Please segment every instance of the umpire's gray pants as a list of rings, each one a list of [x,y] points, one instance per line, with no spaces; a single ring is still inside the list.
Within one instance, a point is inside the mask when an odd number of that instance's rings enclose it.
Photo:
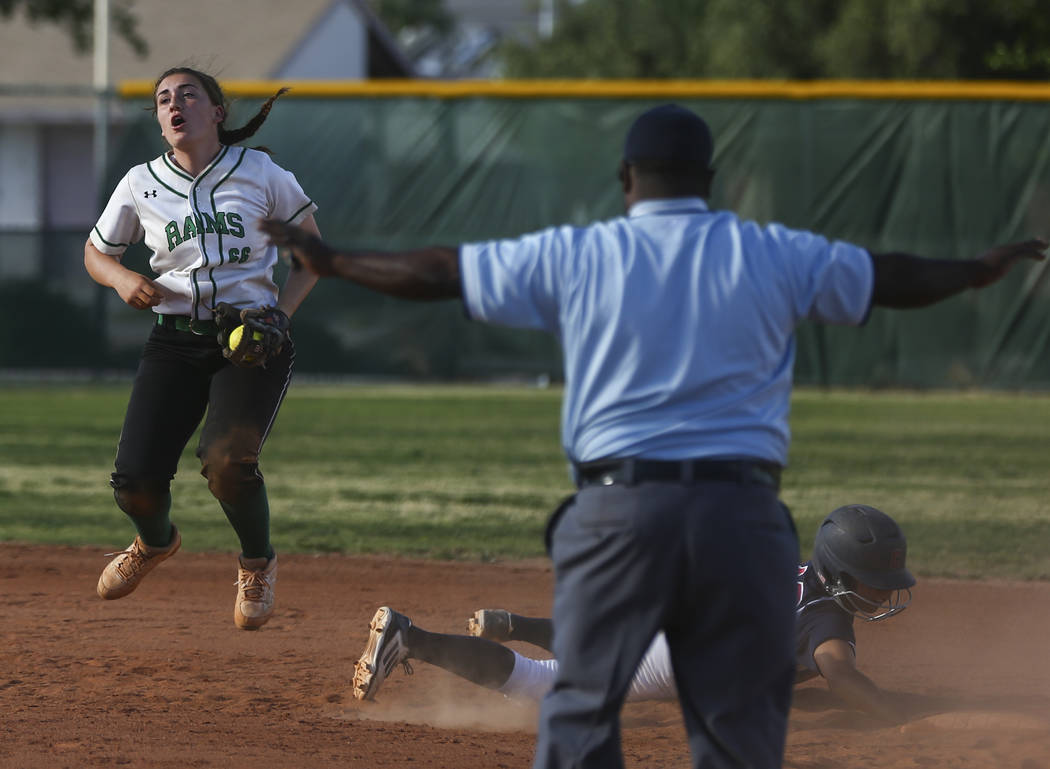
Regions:
[[[794,674],[794,621],[798,544],[790,515],[771,488],[727,482],[705,482],[688,485],[665,483],[584,487],[560,513],[549,531],[555,575],[553,651],[561,666],[553,688],[542,703],[534,769],[622,768],[619,713],[633,674],[653,636],[662,628],[666,633],[695,768],[774,769],[781,766]]]

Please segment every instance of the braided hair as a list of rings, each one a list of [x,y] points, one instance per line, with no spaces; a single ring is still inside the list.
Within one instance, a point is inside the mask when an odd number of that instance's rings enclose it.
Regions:
[[[273,95],[267,99],[253,118],[240,128],[231,130],[225,127],[225,117],[229,112],[229,105],[223,92],[216,79],[212,76],[188,66],[178,66],[169,69],[160,75],[154,83],[154,94],[157,88],[164,79],[174,74],[184,74],[196,78],[201,84],[212,104],[223,107],[224,113],[223,121],[218,124],[218,137],[220,144],[228,146],[236,144],[250,138],[261,126],[266,119],[276,99],[288,91],[288,87],[282,87]],[[156,112],[156,95],[154,101],[153,111]],[[269,152],[264,146],[256,148]]]

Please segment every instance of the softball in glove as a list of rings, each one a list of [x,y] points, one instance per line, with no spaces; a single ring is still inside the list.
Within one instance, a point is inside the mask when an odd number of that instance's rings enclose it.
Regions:
[[[251,308],[238,310],[227,303],[220,303],[215,310],[215,319],[219,330],[217,337],[224,356],[236,365],[243,367],[265,366],[267,361],[279,355],[289,337],[290,320],[284,312],[275,307]]]

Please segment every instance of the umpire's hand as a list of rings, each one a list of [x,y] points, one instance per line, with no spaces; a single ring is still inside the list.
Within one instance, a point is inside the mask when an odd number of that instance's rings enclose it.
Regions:
[[[1025,259],[1041,261],[1046,258],[1045,252],[1048,247],[1047,241],[1043,239],[1034,239],[1026,241],[994,246],[976,258],[985,268],[972,284],[973,288],[981,288],[997,281],[1007,274],[1016,263]]]
[[[322,277],[329,277],[337,275],[333,262],[336,251],[323,242],[318,236],[299,227],[276,219],[262,219],[259,226],[269,237],[271,243],[279,247],[291,248],[293,269],[305,268],[310,272]]]

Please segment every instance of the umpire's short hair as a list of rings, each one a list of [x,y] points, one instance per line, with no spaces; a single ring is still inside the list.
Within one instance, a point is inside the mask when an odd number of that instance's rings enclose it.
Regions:
[[[702,174],[710,171],[713,152],[713,141],[711,132],[705,121],[698,114],[676,104],[666,104],[646,111],[635,120],[628,131],[624,146],[624,161],[642,171],[661,174],[680,175]]]

